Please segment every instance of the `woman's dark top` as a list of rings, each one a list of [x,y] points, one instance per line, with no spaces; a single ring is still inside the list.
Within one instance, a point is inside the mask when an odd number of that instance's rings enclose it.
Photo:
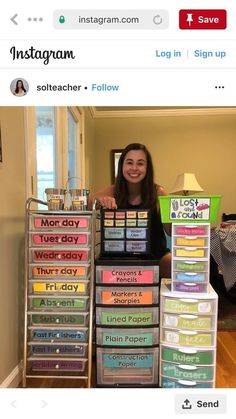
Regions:
[[[150,245],[151,249],[151,254],[152,258],[156,259],[160,259],[161,258],[167,253],[170,251],[167,247],[166,238],[162,223],[161,221],[160,212],[157,211],[157,208],[149,210],[151,211],[151,241]],[[133,209],[135,210],[140,209],[140,205],[133,205],[129,204],[126,209]]]

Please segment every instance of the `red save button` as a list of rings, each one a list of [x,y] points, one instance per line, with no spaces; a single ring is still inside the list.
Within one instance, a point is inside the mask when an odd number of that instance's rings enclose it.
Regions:
[[[216,10],[216,9],[207,10],[207,9],[202,10],[198,9],[190,9],[186,10],[179,10],[179,28],[185,30],[221,30],[226,29],[227,25],[227,14],[226,10],[220,9]]]

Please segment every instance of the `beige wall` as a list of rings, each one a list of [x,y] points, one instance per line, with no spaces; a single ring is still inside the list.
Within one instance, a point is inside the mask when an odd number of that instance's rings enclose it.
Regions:
[[[95,151],[96,155],[95,166],[96,175],[95,180],[95,191],[110,183],[110,150],[122,148],[131,142],[140,142],[145,144],[151,152],[154,165],[156,182],[164,186],[167,192],[172,189],[177,175],[183,172],[194,172],[199,182],[206,194],[219,194],[223,196],[221,207],[221,212],[236,212],[235,174],[236,138],[236,114],[234,115],[177,116],[159,117],[125,117],[99,118],[95,120]]]
[[[26,194],[25,187],[25,156],[24,133],[24,113],[23,108],[13,107],[0,107],[0,114],[3,154],[3,161],[0,165],[1,205],[0,206],[0,268],[1,272],[0,281],[0,309],[1,329],[0,352],[0,385],[18,364],[22,357],[23,315],[23,286],[24,214],[24,207]]]
[[[84,108],[84,116],[83,120],[84,128],[84,133],[85,139],[84,137],[85,163],[84,161],[85,167],[85,187],[91,190],[92,192],[95,181],[96,176],[94,168],[95,164],[95,153],[94,128],[95,122],[93,118],[89,109],[90,108]]]

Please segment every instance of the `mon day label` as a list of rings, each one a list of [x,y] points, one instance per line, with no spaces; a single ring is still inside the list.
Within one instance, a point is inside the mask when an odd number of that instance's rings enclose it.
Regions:
[[[109,354],[105,353],[104,355],[103,353],[103,364],[104,368],[122,368],[126,369],[139,368],[152,368],[153,364],[153,355],[151,354],[144,354],[140,353],[134,354],[119,354],[121,353],[115,354],[113,353]]]
[[[177,219],[178,220],[200,220],[209,221],[210,215],[210,198],[171,198],[170,201],[170,219],[173,220]]]
[[[120,326],[125,325],[129,326],[132,325],[136,326],[151,325],[154,323],[153,318],[153,313],[152,311],[148,312],[122,312],[116,313],[114,312],[102,311],[101,316],[101,324],[104,325],[115,325]]]
[[[64,218],[52,217],[54,218],[34,218],[34,224],[35,228],[72,228],[76,229],[83,228],[87,228],[88,226],[88,218],[82,218],[77,217],[77,218],[72,217]]]

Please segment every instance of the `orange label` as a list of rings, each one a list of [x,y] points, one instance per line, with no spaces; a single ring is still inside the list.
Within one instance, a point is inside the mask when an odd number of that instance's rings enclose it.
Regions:
[[[118,291],[119,290],[114,290],[112,291],[102,291],[102,299],[101,303],[103,304],[118,305],[148,305],[153,304],[153,292],[151,291],[139,291],[141,290],[133,291],[128,291],[124,290]]]

